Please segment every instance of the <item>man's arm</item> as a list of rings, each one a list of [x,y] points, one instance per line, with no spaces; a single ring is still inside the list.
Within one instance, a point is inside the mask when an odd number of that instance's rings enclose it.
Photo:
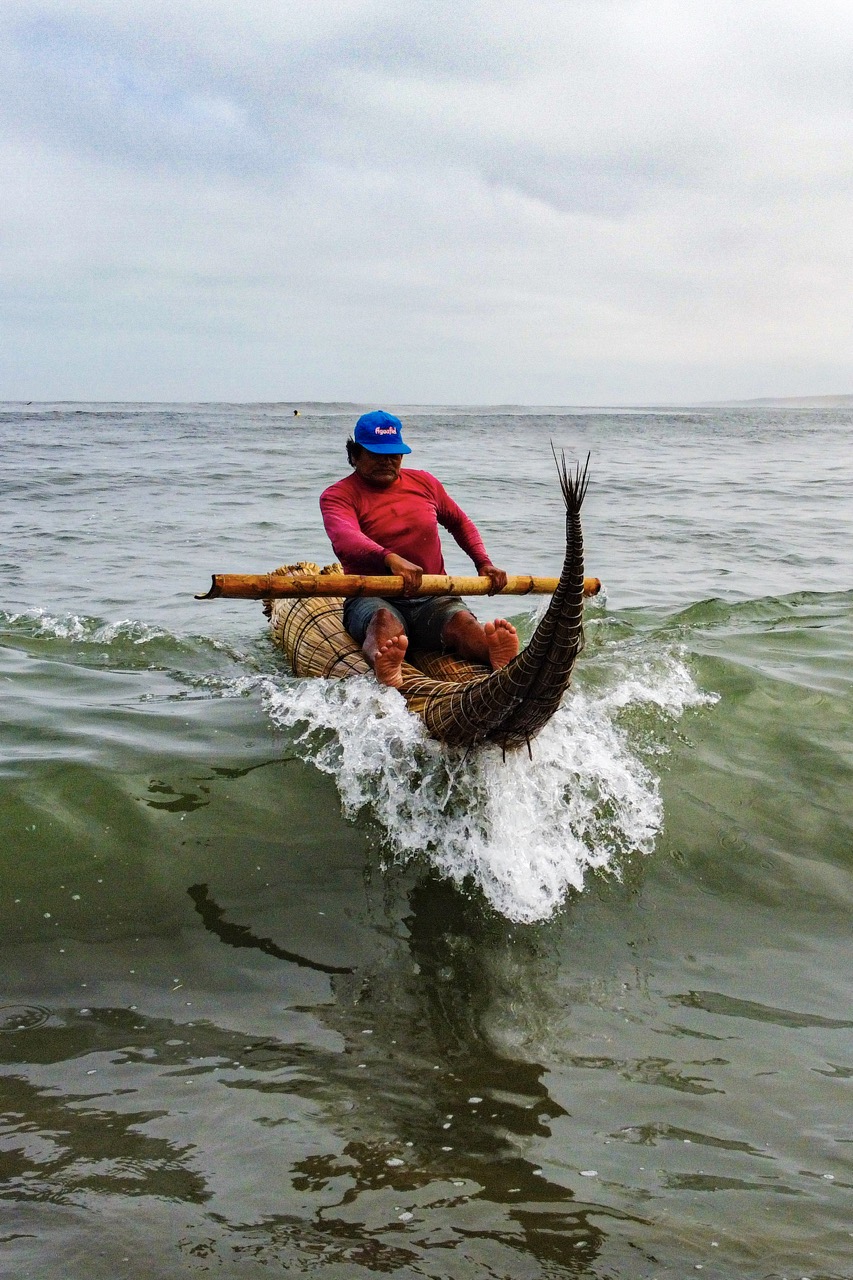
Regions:
[[[333,486],[321,495],[319,503],[325,528],[335,553],[342,562],[361,573],[380,574],[386,571],[386,550],[363,532],[360,527],[356,510],[347,497]]]
[[[490,560],[481,536],[474,523],[450,496],[436,479],[436,513],[439,523],[449,531],[459,545],[473,561],[479,575],[488,577],[491,583],[489,594],[494,594],[503,590],[507,581],[507,575],[505,571],[496,567]]]
[[[336,554],[340,560],[358,572],[368,574],[381,574],[385,571],[403,577],[404,595],[409,596],[414,594],[420,589],[423,572],[421,567],[392,552],[388,552],[380,545],[363,533],[360,527],[356,510],[343,494],[328,489],[321,495],[320,506],[325,528]]]
[[[490,595],[501,592],[506,586],[507,582],[507,572],[496,567],[491,562],[487,562],[478,566],[478,571],[481,576],[487,576],[490,580],[490,587],[488,593]]]
[[[417,593],[421,586],[423,571],[422,567],[394,553],[390,553],[385,556],[385,564],[389,573],[403,577],[403,594],[408,597]]]

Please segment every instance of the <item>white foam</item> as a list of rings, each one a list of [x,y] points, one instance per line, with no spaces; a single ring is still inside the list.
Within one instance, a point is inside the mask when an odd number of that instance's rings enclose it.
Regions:
[[[54,616],[39,607],[5,615],[8,623],[14,625],[23,621],[33,623],[35,628],[34,635],[46,635],[65,640],[84,640],[89,638],[91,628],[85,619],[73,614],[67,614],[61,617]]]
[[[572,689],[560,710],[532,744],[533,761],[524,750],[506,754],[491,746],[464,754],[432,741],[395,691],[381,688],[369,678],[330,681],[261,682],[268,711],[277,726],[297,731],[296,739],[314,765],[335,778],[347,816],[367,809],[382,829],[389,851],[398,858],[421,856],[457,883],[474,883],[497,911],[514,922],[533,922],[548,918],[593,868],[617,870],[620,857],[631,852],[649,853],[664,821],[657,780],[632,748],[627,731],[618,725],[619,713],[631,703],[650,704],[670,718],[705,701],[681,659],[673,655],[629,672],[617,663],[607,678],[608,687],[593,694]]]
[[[713,705],[719,700],[719,695],[701,690],[695,683],[685,662],[683,649],[670,650],[660,649],[649,655],[645,647],[634,641],[620,650],[616,647],[608,657],[611,686],[603,695],[607,707],[614,711],[632,705],[654,706],[672,718],[679,718],[687,709]]]
[[[117,640],[128,640],[139,645],[165,637],[169,634],[160,628],[132,619],[123,619],[107,623],[70,613],[59,616],[53,615],[41,608],[34,608],[6,615],[8,623],[12,625],[24,621],[34,624],[34,634],[63,640],[109,644]]]

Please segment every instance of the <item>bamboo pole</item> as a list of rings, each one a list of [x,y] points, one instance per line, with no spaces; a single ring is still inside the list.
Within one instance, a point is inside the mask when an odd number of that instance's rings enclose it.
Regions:
[[[194,596],[200,600],[218,599],[271,599],[333,596],[338,597],[372,596],[390,598],[403,596],[403,578],[396,575],[353,575],[335,574],[309,575],[257,574],[213,574],[209,592]],[[491,587],[490,578],[483,576],[424,575],[420,588],[414,595],[418,597],[450,594],[467,596],[488,595]],[[553,594],[558,584],[558,578],[527,575],[508,576],[502,595]],[[584,578],[584,595],[596,595],[602,586],[598,578]]]

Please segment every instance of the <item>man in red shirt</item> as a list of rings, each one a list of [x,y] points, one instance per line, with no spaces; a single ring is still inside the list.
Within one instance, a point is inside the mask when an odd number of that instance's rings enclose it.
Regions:
[[[380,409],[360,417],[346,451],[354,473],[326,489],[320,499],[323,522],[345,573],[398,575],[403,577],[406,598],[419,589],[423,573],[445,574],[438,528],[442,524],[472,559],[479,574],[490,578],[494,593],[506,585],[506,573],[492,565],[477,528],[434,477],[426,472],[402,468],[402,457],[412,451],[403,441],[401,421]],[[347,600],[344,611],[344,626],[361,646],[380,683],[399,688],[402,683],[401,665],[410,639],[420,649],[451,649],[464,658],[485,663],[496,669],[505,666],[519,650],[516,629],[503,618],[481,625],[457,596],[388,599],[363,597]]]

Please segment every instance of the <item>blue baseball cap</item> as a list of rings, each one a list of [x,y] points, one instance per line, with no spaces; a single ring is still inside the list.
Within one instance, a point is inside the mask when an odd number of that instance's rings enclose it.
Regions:
[[[381,409],[362,415],[357,421],[354,432],[354,442],[373,453],[399,455],[412,453],[411,448],[404,443],[402,436],[402,422],[396,417]]]

